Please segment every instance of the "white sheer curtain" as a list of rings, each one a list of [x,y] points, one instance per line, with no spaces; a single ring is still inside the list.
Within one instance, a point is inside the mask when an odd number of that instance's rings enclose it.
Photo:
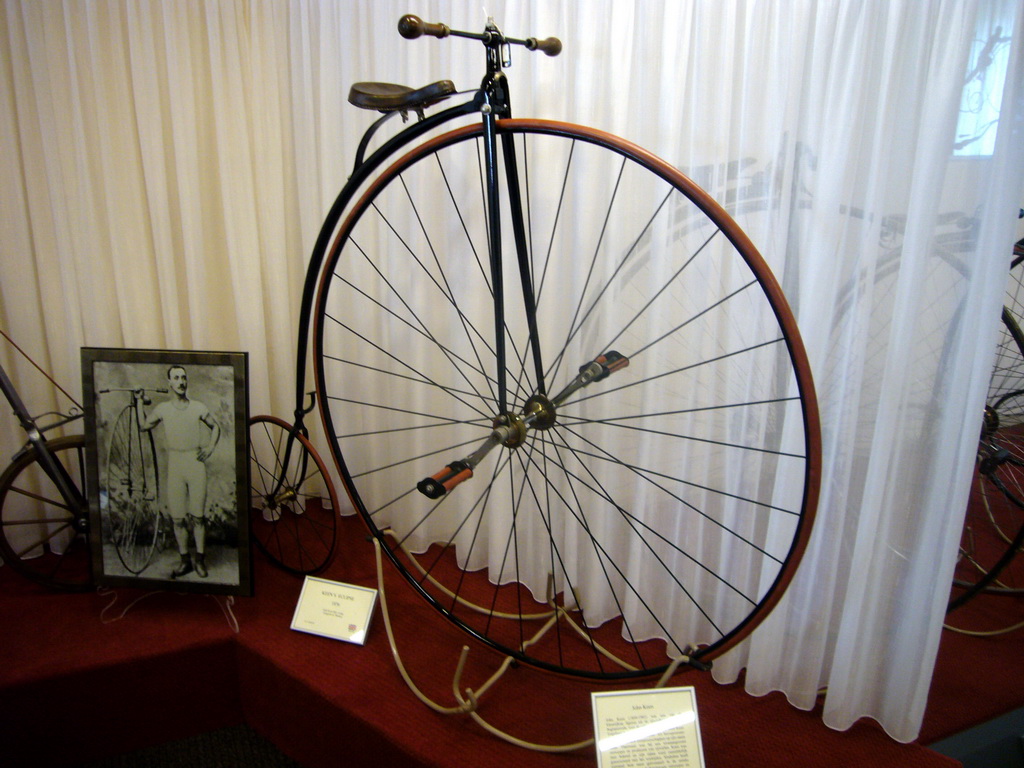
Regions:
[[[517,60],[512,72],[514,112],[595,125],[633,140],[685,170],[733,211],[778,275],[798,317],[817,380],[824,429],[825,469],[818,520],[803,567],[784,601],[750,640],[716,665],[718,679],[732,680],[746,667],[746,688],[756,694],[782,689],[798,707],[809,708],[826,685],[825,722],[838,729],[872,716],[897,740],[912,740],[918,732],[937,648],[999,318],[999,304],[1024,176],[1022,12],[1017,0],[918,0],[863,2],[520,2],[493,0],[487,9],[509,33],[561,36],[566,50],[559,59]],[[0,193],[0,326],[76,392],[81,345],[246,350],[250,353],[252,411],[288,415],[292,410],[298,303],[306,262],[324,213],[347,176],[356,141],[367,119],[344,104],[349,83],[367,78],[418,85],[448,76],[465,89],[479,81],[478,57],[446,40],[401,41],[394,22],[408,10],[470,30],[483,24],[479,3],[317,2],[4,1],[0,22],[0,156],[5,182]],[[1008,59],[991,146],[979,157],[953,156],[964,78],[990,38]],[[0,356],[35,411],[51,408],[55,398],[5,347]],[[20,442],[13,424],[0,424],[7,454]]]

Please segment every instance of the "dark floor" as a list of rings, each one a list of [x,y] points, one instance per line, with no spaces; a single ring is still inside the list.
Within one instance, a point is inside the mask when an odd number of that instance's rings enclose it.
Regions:
[[[239,725],[77,766],[80,768],[213,768],[243,766],[247,768],[303,768],[299,764],[282,753],[270,742],[245,725]],[[1024,748],[1022,742],[1024,731],[1024,709],[967,732],[930,746],[935,751],[961,760],[966,768],[1019,768],[1024,765]]]
[[[219,730],[78,766],[83,768],[234,768],[239,765],[248,768],[302,768],[299,764],[278,751],[273,744],[246,726],[240,725]]]
[[[1024,709],[1020,709],[934,744],[929,747],[940,753],[960,760],[965,768],[1024,768]]]

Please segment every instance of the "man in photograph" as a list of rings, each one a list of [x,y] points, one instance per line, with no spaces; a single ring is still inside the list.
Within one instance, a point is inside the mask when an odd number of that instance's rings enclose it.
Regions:
[[[148,431],[162,424],[167,461],[166,499],[175,539],[181,560],[169,576],[174,579],[184,576],[194,570],[199,577],[206,578],[208,573],[205,557],[206,534],[207,460],[216,448],[221,436],[221,428],[204,403],[187,397],[188,378],[186,369],[178,364],[167,369],[169,399],[158,404],[143,420],[142,429]],[[194,561],[190,556],[189,547],[190,528],[193,536],[195,547]]]

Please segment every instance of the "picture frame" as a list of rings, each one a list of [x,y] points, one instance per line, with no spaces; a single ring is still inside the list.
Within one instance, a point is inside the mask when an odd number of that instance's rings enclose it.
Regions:
[[[86,483],[90,514],[90,548],[96,585],[248,596],[252,594],[252,565],[248,505],[249,471],[248,448],[248,353],[84,347],[81,352],[86,442]]]

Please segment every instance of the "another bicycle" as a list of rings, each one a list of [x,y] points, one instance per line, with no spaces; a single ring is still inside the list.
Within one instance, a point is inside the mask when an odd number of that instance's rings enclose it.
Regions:
[[[152,431],[142,429],[144,418],[143,407],[152,404],[148,393],[166,394],[168,389],[122,388],[100,389],[98,394],[126,393],[130,400],[119,412],[109,428],[101,487],[105,490],[100,499],[102,518],[109,529],[103,532],[103,540],[111,542],[122,565],[132,574],[140,574],[149,566],[162,538],[157,455]]]
[[[0,365],[0,387],[28,438],[0,476],[0,556],[5,564],[33,581],[53,588],[72,591],[85,591],[92,587],[91,555],[88,543],[89,511],[85,492],[85,438],[81,434],[49,438],[45,434],[75,421],[84,415],[79,405],[67,413],[52,413],[35,416],[30,414],[6,371]]]
[[[986,401],[971,499],[967,512],[951,599],[947,611],[953,611],[983,592],[1010,596],[1024,594],[1024,564],[1018,555],[1024,543],[1024,333],[1019,325],[1024,313],[1024,239],[1015,244],[1001,318],[1001,331]]]
[[[86,463],[86,438],[79,434],[48,439],[45,433],[73,422],[84,415],[79,405],[66,414],[56,413],[35,417],[30,414],[5,370],[0,366],[0,388],[29,438],[0,476],[0,558],[13,569],[36,582],[59,590],[84,591],[93,586],[89,540],[90,529],[88,500],[85,493]],[[133,574],[141,573],[151,561],[161,538],[157,462],[151,433],[140,430],[143,405],[149,401],[143,389],[102,390],[100,394],[117,391],[129,393],[130,400],[111,423],[103,467],[105,493],[100,500],[108,530],[104,538],[110,541],[124,567]],[[45,425],[39,423],[43,417],[51,417]]]
[[[406,15],[398,24],[403,37],[469,38],[483,43],[487,68],[479,88],[461,93],[446,79],[420,88],[360,82],[349,93],[352,105],[381,113],[359,144],[352,175],[331,207],[314,247],[303,292],[299,329],[295,420],[279,447],[277,488],[303,445],[306,354],[312,340],[318,404],[331,450],[353,505],[388,558],[412,587],[448,620],[508,657],[560,673],[600,679],[659,675],[681,656],[703,664],[742,641],[779,601],[805,549],[816,507],[820,474],[820,430],[810,370],[794,319],[777,282],[749,239],[718,203],[680,172],[636,145],[601,131],[568,123],[513,118],[506,75],[513,45],[557,56],[560,41],[508,38],[490,21],[482,33],[462,32]],[[381,127],[397,115],[418,118],[372,148]]]
[[[330,475],[300,422],[298,431],[282,419],[265,415],[251,418],[249,432],[250,474],[250,515],[251,535],[260,550],[278,567],[298,575],[319,573],[331,562],[336,543],[338,502]]]

